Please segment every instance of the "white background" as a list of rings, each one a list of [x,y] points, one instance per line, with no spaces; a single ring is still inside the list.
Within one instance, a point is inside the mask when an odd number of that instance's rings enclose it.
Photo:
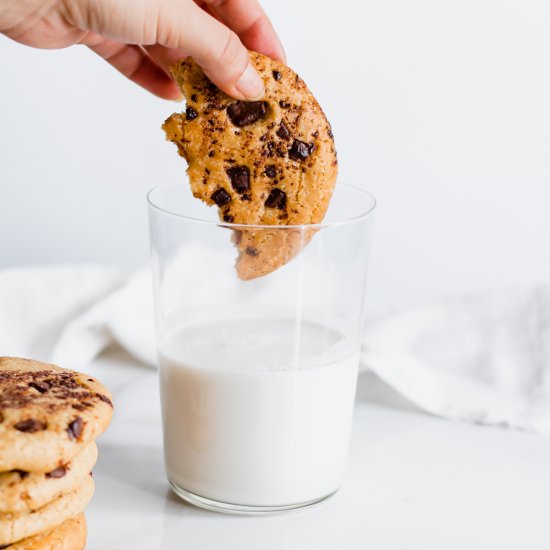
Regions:
[[[550,279],[550,3],[546,0],[465,0],[458,2],[435,0],[379,0],[361,1],[267,0],[263,3],[283,38],[290,65],[307,81],[332,121],[340,157],[341,179],[368,188],[378,199],[370,285],[371,296],[383,307],[395,307],[449,293],[532,284]],[[138,89],[83,47],[54,52],[29,49],[0,36],[0,267],[65,262],[94,262],[133,265],[146,264],[148,249],[145,191],[156,184],[183,174],[186,166],[171,144],[165,143],[159,124],[179,105],[157,99]]]

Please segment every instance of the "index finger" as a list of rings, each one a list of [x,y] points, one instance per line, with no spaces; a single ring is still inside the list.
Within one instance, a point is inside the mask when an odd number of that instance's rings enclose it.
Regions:
[[[222,22],[236,33],[247,48],[263,54],[286,63],[286,56],[281,42],[271,22],[257,0],[201,0],[200,4],[207,5],[210,9]]]

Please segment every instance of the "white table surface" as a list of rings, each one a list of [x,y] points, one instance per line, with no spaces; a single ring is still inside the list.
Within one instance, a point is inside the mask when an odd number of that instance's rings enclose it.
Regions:
[[[550,546],[550,523],[548,515],[550,496],[550,438],[517,432],[441,420],[422,413],[372,376],[360,375],[349,464],[344,486],[334,497],[309,510],[261,517],[228,516],[196,508],[181,501],[171,493],[164,476],[157,372],[138,364],[121,352],[111,351],[85,369],[101,379],[113,392],[115,399],[115,415],[109,430],[99,440],[100,458],[94,470],[96,493],[87,511],[89,530],[88,550],[145,549],[303,550],[346,549],[405,550],[506,549],[547,550]]]

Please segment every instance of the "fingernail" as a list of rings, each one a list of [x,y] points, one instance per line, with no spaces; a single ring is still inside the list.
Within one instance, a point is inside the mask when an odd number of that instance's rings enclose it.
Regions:
[[[249,63],[247,67],[236,84],[237,90],[247,99],[252,101],[261,99],[263,96],[265,91],[263,82],[251,64]]]

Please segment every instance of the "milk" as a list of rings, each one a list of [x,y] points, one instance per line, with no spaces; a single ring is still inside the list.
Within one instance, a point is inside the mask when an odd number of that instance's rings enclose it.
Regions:
[[[340,333],[312,323],[295,324],[292,320],[255,319],[232,319],[175,328],[163,341],[159,352],[166,470],[171,482],[187,491],[211,500],[245,506],[286,506],[316,500],[333,493],[340,485],[346,464],[357,375],[358,353],[349,353],[349,347]]]

